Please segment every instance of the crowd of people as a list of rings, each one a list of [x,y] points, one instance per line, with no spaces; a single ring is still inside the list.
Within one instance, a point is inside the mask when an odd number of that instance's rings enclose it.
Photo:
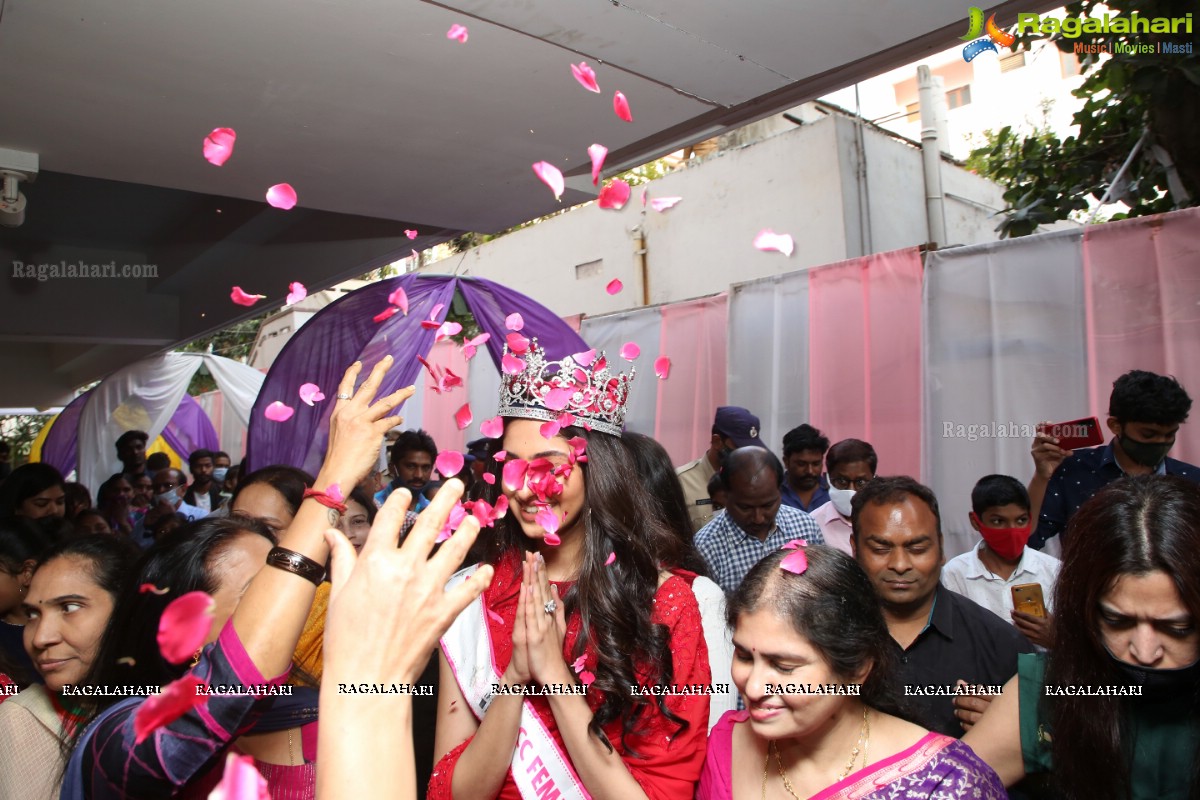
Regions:
[[[133,430],[114,443],[122,468],[92,492],[39,462],[3,470],[0,497],[0,799],[223,798],[222,779],[243,758],[273,800],[430,797],[447,800],[901,798],[1200,798],[1200,469],[1167,457],[1192,401],[1174,378],[1133,370],[1112,385],[1106,445],[1071,451],[1048,431],[1032,441],[1030,476],[980,475],[970,498],[975,547],[947,561],[941,512],[935,492],[911,477],[888,475],[871,443],[853,438],[833,442],[807,422],[786,433],[778,456],[761,440],[759,419],[745,407],[716,408],[708,451],[678,469],[654,438],[623,430],[631,379],[597,358],[546,363],[534,342],[523,372],[502,376],[499,435],[470,442],[458,473],[424,430],[400,430],[396,411],[413,389],[376,397],[391,361],[350,366],[337,390],[323,466],[315,476],[287,465],[234,465],[227,453],[195,450],[182,471]],[[179,603],[199,592],[209,597],[196,650],[169,653]]]

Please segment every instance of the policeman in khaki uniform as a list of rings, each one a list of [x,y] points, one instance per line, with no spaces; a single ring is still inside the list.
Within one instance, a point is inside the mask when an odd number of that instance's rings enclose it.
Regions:
[[[687,502],[693,534],[706,524],[713,517],[712,504],[707,488],[709,481],[720,467],[723,457],[737,448],[749,446],[766,447],[759,437],[760,419],[745,408],[733,406],[725,406],[717,409],[714,421],[710,446],[707,452],[695,460],[677,469],[677,473]]]

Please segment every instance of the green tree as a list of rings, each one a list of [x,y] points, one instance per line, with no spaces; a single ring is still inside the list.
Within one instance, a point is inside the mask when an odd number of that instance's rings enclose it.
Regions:
[[[274,311],[268,311],[250,319],[236,323],[205,337],[201,337],[178,348],[180,352],[208,353],[245,362],[253,347],[262,324]],[[216,389],[216,383],[205,368],[200,368],[188,386],[188,393],[194,396]]]
[[[14,467],[27,462],[32,445],[38,435],[52,417],[47,415],[10,415],[0,417],[0,439],[8,442],[11,448],[11,463]]]
[[[1080,55],[1085,80],[1074,94],[1085,102],[1073,118],[1079,134],[1062,139],[1046,130],[1020,136],[1007,127],[996,133],[990,144],[971,153],[983,174],[1004,186],[1008,207],[997,230],[1005,237],[1032,234],[1039,225],[1061,220],[1090,207],[1087,197],[1124,202],[1129,211],[1112,215],[1111,219],[1156,214],[1200,203],[1200,37],[1200,26],[1193,25],[1193,33],[1082,34],[1078,39],[1057,35],[1055,42],[1061,51],[1073,53],[1076,42],[1139,45],[1166,43],[1190,45],[1191,52],[1116,53],[1102,60],[1095,54]],[[1181,17],[1196,10],[1195,0],[1084,0],[1066,6],[1068,16],[1079,18],[1108,16]],[[1136,148],[1136,153],[1118,184],[1113,184],[1121,168]],[[1041,35],[1026,34],[1022,47]],[[1173,163],[1176,174],[1171,176],[1166,165]]]

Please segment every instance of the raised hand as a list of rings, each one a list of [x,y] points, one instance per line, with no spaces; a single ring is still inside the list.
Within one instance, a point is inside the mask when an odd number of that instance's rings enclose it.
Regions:
[[[1063,461],[1073,455],[1073,451],[1064,449],[1058,446],[1059,439],[1041,431],[1043,426],[1039,426],[1039,432],[1035,437],[1031,447],[1031,454],[1035,463],[1035,476],[1048,480]],[[1041,425],[1052,424],[1047,422]]]
[[[330,483],[338,483],[345,494],[368,473],[377,460],[381,441],[386,431],[403,421],[400,416],[390,416],[391,412],[413,394],[414,386],[406,387],[376,401],[375,395],[392,363],[390,354],[376,363],[367,379],[355,391],[355,384],[362,367],[361,362],[355,362],[345,373],[338,389],[338,398],[330,418],[328,447],[316,488],[325,491]]]

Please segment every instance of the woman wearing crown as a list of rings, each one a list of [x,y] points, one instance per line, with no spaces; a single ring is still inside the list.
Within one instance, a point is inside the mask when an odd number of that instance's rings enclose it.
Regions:
[[[486,561],[496,568],[490,588],[460,615],[442,640],[435,766],[428,797],[442,800],[629,798],[691,798],[704,760],[709,702],[699,687],[709,687],[710,673],[697,602],[690,588],[691,574],[677,569],[679,541],[655,522],[651,502],[619,440],[631,377],[611,374],[605,358],[592,351],[549,363],[535,341],[527,351],[505,355],[499,414],[504,421],[503,435],[489,468],[504,495],[487,499],[509,509],[497,522]]]

